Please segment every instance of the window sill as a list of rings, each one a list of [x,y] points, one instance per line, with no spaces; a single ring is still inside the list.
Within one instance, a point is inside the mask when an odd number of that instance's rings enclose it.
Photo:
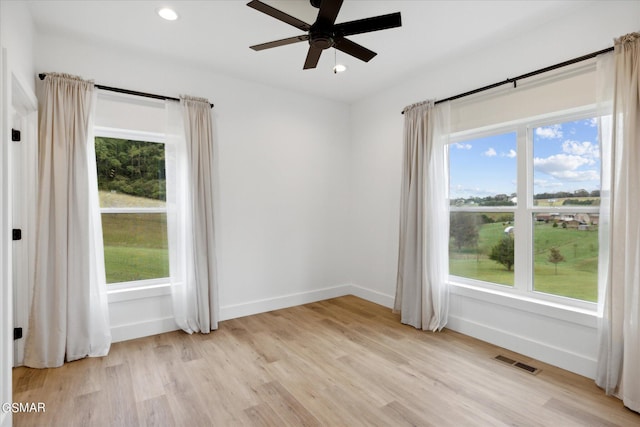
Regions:
[[[460,296],[507,307],[512,309],[524,311],[543,316],[592,328],[597,328],[597,313],[591,310],[569,306],[502,291],[478,287],[460,283],[450,282],[450,287],[451,293]]]
[[[111,290],[107,290],[108,303],[113,303],[141,299],[171,295],[170,283],[167,283],[160,284]]]

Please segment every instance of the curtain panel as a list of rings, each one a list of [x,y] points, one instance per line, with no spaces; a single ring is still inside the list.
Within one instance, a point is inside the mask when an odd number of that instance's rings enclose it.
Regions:
[[[600,104],[609,110],[609,114],[602,119],[601,134],[603,174],[602,186],[601,217],[605,222],[600,231],[600,245],[609,251],[602,253],[599,268],[600,305],[599,310],[599,333],[600,343],[596,383],[609,394],[614,394],[621,398],[626,406],[635,411],[640,411],[640,221],[637,212],[640,201],[640,33],[632,33],[615,40],[614,53],[600,58],[598,63]]]
[[[408,106],[405,110],[403,167],[402,172],[397,279],[394,311],[401,313],[401,322],[423,330],[439,331],[446,325],[449,308],[448,270],[449,214],[447,202],[448,174],[444,156],[449,132],[449,103],[434,105],[433,101]]]
[[[167,123],[166,166],[167,180],[167,213],[171,285],[174,314],[178,327],[189,333],[198,332],[207,333],[218,328],[218,300],[214,224],[214,142],[210,103],[204,98],[181,97],[180,103],[166,101]]]
[[[99,208],[92,121],[95,102],[94,84],[71,75],[50,73],[43,81],[39,98],[39,176],[36,251],[34,286],[28,333],[25,344],[25,366],[37,368],[59,367],[62,363],[90,356],[102,356],[108,353],[111,341],[107,304],[101,222]]]

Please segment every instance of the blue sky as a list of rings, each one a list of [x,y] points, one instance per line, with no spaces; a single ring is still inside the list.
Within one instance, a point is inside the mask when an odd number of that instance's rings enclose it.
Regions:
[[[590,191],[599,189],[600,160],[597,136],[598,128],[595,120],[580,120],[548,126],[533,128],[533,136],[534,194],[549,192],[567,191],[572,192],[579,189]],[[450,167],[450,188],[451,198],[485,197],[500,194],[511,194],[516,192],[516,164],[517,158],[516,135],[515,132],[451,144],[449,151]]]

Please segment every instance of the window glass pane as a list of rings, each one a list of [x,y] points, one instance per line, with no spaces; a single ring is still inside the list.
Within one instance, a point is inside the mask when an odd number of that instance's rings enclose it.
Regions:
[[[594,302],[597,300],[598,240],[598,229],[599,215],[595,213],[579,213],[563,212],[561,213],[534,213],[534,290],[546,293]]]
[[[101,208],[116,210],[102,213],[105,266],[107,283],[116,283],[169,277],[166,213],[157,210],[165,207],[166,193],[164,155],[164,144],[152,142],[102,137],[96,137],[95,142],[99,194]],[[142,210],[134,213],[116,211],[123,208]],[[156,211],[143,211],[154,207]]]
[[[494,135],[450,144],[449,149],[450,179],[450,203],[454,206],[512,206],[517,203],[516,192],[516,132]]]
[[[598,120],[594,118],[533,128],[534,206],[598,206],[600,202],[600,156],[598,138]]]
[[[152,142],[127,140],[114,138],[96,137],[95,143],[98,183],[101,207],[106,208],[129,207],[164,207],[166,197],[164,144]]]
[[[169,276],[169,270],[166,217],[166,213],[139,213],[135,214],[123,213],[102,213],[105,264],[107,283],[114,283],[149,279],[164,278]]]
[[[450,274],[462,277],[505,285],[513,286],[514,280],[514,213],[496,212],[450,212],[450,233],[449,262]]]

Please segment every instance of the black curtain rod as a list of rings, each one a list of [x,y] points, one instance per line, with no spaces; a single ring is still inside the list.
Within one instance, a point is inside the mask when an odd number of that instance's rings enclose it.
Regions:
[[[515,88],[517,84],[517,81],[570,65],[590,59],[602,54],[610,52],[614,50],[614,47],[611,47],[575,58],[553,65],[530,72],[513,78],[509,78],[504,81],[499,82],[456,95],[450,97],[445,99],[435,101],[434,104],[437,104],[458,99],[461,98],[488,90],[507,84],[513,83]],[[400,113],[404,114],[404,110]]]
[[[99,89],[120,93],[139,96],[144,97],[155,99],[164,100],[180,101],[180,99],[178,98],[154,94],[124,89],[106,86],[95,84],[94,86]],[[44,80],[46,73],[38,74],[40,80]],[[214,104],[210,102],[210,107],[213,108]]]

